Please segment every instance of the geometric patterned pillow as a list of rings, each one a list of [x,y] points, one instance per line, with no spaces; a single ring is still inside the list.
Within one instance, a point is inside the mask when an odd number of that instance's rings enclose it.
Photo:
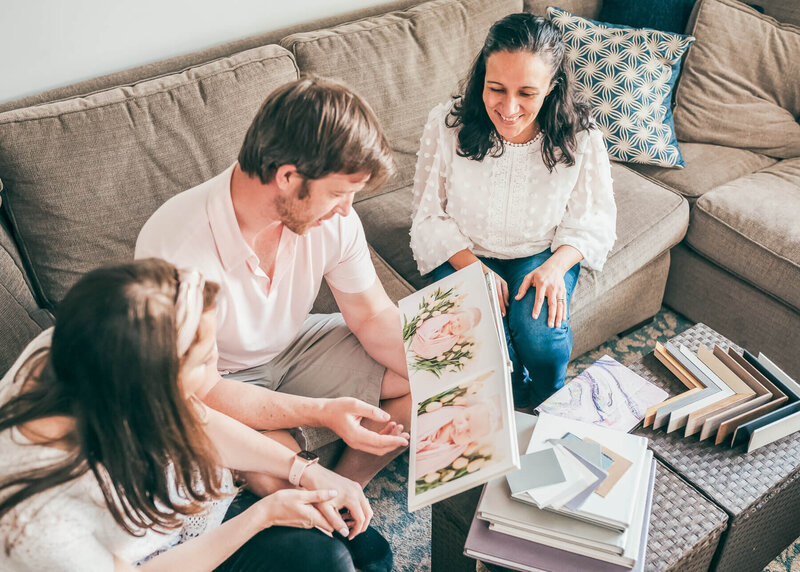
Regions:
[[[648,29],[639,29],[609,25],[579,17],[558,8],[548,7],[547,14],[552,22],[563,33],[567,70],[579,96],[590,104],[594,118],[603,131],[610,157],[619,161],[680,168],[685,166],[675,135],[671,109],[672,92],[680,70],[681,57],[694,41],[694,37]]]

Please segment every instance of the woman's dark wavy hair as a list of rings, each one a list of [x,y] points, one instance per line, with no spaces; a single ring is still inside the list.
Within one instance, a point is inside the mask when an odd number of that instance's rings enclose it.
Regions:
[[[223,496],[215,452],[206,438],[197,410],[183,396],[178,381],[181,360],[177,357],[175,303],[177,292],[177,270],[170,264],[156,258],[96,269],[82,277],[59,304],[50,348],[34,352],[19,370],[13,382],[22,385],[31,379],[33,388],[20,393],[0,408],[0,432],[37,419],[66,415],[75,421],[75,430],[65,437],[72,449],[65,460],[52,466],[21,472],[0,482],[0,493],[11,493],[0,502],[0,519],[18,504],[39,493],[75,479],[91,471],[97,479],[109,510],[117,522],[132,534],[140,535],[148,527],[174,528],[180,524],[180,515],[194,514],[203,509],[203,503]],[[206,282],[204,308],[213,308],[218,285]],[[177,505],[169,496],[174,485],[187,501]],[[7,538],[5,549],[8,553],[14,542]]]
[[[579,131],[590,128],[589,106],[576,98],[565,70],[564,45],[560,31],[548,20],[526,13],[509,14],[495,23],[490,29],[484,44],[462,85],[462,94],[457,96],[446,122],[449,128],[460,128],[457,135],[459,156],[481,161],[488,155],[499,157],[504,152],[504,144],[486,111],[483,96],[487,59],[491,54],[502,51],[515,52],[526,51],[540,56],[550,65],[552,72],[551,91],[545,98],[537,118],[543,136],[542,151],[544,163],[551,172],[559,162],[571,167],[575,162],[576,136]]]

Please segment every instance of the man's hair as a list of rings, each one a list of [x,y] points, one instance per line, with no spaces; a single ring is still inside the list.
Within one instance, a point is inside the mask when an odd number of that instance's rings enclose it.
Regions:
[[[365,101],[344,85],[316,77],[309,77],[284,84],[271,93],[264,102],[249,128],[238,157],[239,164],[244,173],[257,177],[265,184],[272,181],[278,168],[283,165],[294,165],[301,176],[311,180],[319,179],[334,173],[351,174],[364,173],[369,175],[368,187],[373,189],[382,185],[395,170],[390,146],[373,111]]]

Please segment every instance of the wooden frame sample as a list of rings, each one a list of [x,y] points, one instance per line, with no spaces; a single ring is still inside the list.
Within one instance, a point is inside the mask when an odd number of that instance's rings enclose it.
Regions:
[[[703,440],[715,434],[723,422],[761,406],[769,402],[774,397],[767,387],[762,384],[731,357],[720,346],[714,345],[713,354],[736,375],[746,383],[755,393],[754,398],[744,403],[716,413],[706,419],[701,430],[700,439]]]
[[[713,373],[733,391],[733,395],[695,411],[689,414],[686,424],[685,436],[687,437],[701,431],[706,420],[717,413],[723,412],[751,400],[756,396],[756,392],[734,373],[705,346],[701,344],[698,349],[697,356]]]
[[[669,342],[665,346],[666,350],[677,360],[697,379],[706,386],[703,397],[684,404],[670,412],[667,429],[668,433],[681,428],[687,424],[690,414],[705,407],[716,404],[734,394],[733,390],[720,379],[693,353],[681,344],[676,345]]]
[[[750,421],[758,418],[780,407],[788,401],[788,397],[776,386],[759,371],[754,367],[741,355],[736,352],[731,348],[728,348],[728,354],[733,359],[771,392],[773,399],[762,406],[742,414],[722,423],[718,431],[715,443],[720,444],[730,435],[734,435],[739,426]]]

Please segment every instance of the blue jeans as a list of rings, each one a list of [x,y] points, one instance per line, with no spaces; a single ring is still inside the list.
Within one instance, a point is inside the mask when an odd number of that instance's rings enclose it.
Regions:
[[[514,298],[525,276],[545,262],[551,255],[550,249],[528,257],[508,260],[478,257],[483,263],[507,282],[509,290],[509,306],[503,319],[507,344],[513,366],[512,383],[515,407],[535,407],[563,386],[572,347],[572,333],[567,320],[553,328],[548,327],[548,306],[546,298],[537,319],[532,318],[536,288],[530,287],[521,301]],[[568,270],[564,277],[566,289],[567,317],[572,294],[580,272],[580,263]],[[449,261],[431,271],[431,278],[436,281],[455,272]]]

